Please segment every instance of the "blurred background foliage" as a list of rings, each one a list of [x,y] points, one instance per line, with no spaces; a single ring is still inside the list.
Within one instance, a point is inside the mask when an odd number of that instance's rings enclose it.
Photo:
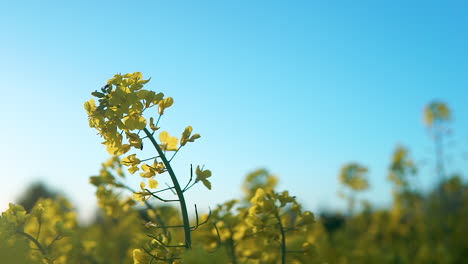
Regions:
[[[168,232],[167,227],[180,224],[180,213],[176,208],[159,203],[138,204],[129,199],[129,195],[108,183],[113,181],[112,175],[106,172],[106,180],[93,177],[99,204],[95,219],[87,224],[78,224],[73,206],[65,198],[42,183],[34,183],[18,198],[18,205],[12,205],[0,217],[0,255],[3,263],[276,263],[444,263],[465,263],[468,256],[468,185],[460,174],[447,175],[445,171],[443,142],[448,130],[451,113],[447,105],[440,102],[429,103],[424,112],[424,118],[435,145],[435,168],[440,180],[430,191],[419,191],[415,183],[417,177],[424,178],[406,146],[397,145],[389,162],[387,180],[392,186],[393,203],[387,208],[377,208],[369,201],[360,199],[358,194],[372,187],[367,178],[368,168],[354,161],[344,165],[337,174],[342,186],[338,194],[348,202],[347,212],[324,211],[313,214],[304,210],[290,193],[277,191],[278,178],[265,169],[258,169],[247,175],[243,184],[244,196],[220,204],[208,214],[195,218],[191,222],[205,222],[193,230],[194,248],[185,251],[161,245],[162,241],[168,242],[180,240],[183,236],[181,229]],[[164,256],[172,255],[172,259],[159,259],[146,252],[164,251]]]

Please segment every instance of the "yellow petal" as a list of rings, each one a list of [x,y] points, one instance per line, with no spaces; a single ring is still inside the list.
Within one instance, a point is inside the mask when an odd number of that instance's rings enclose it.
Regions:
[[[152,178],[150,178],[148,183],[150,188],[152,189],[156,189],[158,186],[158,182]]]

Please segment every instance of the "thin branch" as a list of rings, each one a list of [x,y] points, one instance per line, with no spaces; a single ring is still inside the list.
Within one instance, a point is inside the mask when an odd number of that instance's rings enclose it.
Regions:
[[[209,210],[209,213],[207,217],[203,222],[199,223],[198,216],[198,212],[196,211],[197,220],[197,224],[193,226],[190,227],[191,231],[193,231],[197,229],[199,227],[207,223],[211,217],[212,213],[210,208]],[[184,225],[172,225],[168,226],[162,225],[156,226],[158,225],[150,225],[150,227],[155,228],[160,228],[164,229],[173,228],[183,228],[186,226]]]
[[[176,195],[176,193],[173,189],[175,188],[170,186],[166,183],[165,183],[174,195]]]
[[[183,146],[179,146],[179,148],[175,151],[173,155],[169,160],[170,163],[176,155]]]
[[[151,253],[150,251],[143,247],[142,249],[149,255],[152,257],[151,264],[154,259],[161,261],[171,261],[168,263],[172,263],[174,260],[181,259],[181,258],[174,257],[172,258],[160,258],[152,254]]]
[[[167,188],[156,191],[150,193],[154,194],[159,193],[173,189],[175,188],[170,186]]]
[[[150,190],[146,189],[144,190],[150,194],[150,195],[159,200],[165,202],[176,202],[181,200],[178,199],[164,199],[152,193]]]
[[[47,247],[47,249],[51,249],[49,248],[58,240],[62,239],[64,237],[59,234],[57,234],[55,238],[51,241]]]
[[[162,116],[163,115],[159,115],[159,116],[155,125],[153,126],[157,127]],[[154,132],[153,131],[153,133],[154,133]]]
[[[44,248],[40,242],[36,239],[27,233],[23,232],[24,231],[17,230],[16,232],[24,236],[34,243],[38,249],[42,254],[46,260],[50,260],[47,252],[46,248]]]
[[[199,182],[197,181],[194,182],[184,190],[184,192],[189,190],[190,189],[197,183]]]
[[[158,226],[150,225],[150,227],[155,228],[160,228],[164,229],[173,228],[182,228],[185,226],[183,225],[169,225],[171,226],[160,225]]]
[[[143,247],[142,249],[146,252],[144,253],[146,253],[152,257],[150,264],[151,262],[152,264],[152,262],[154,259],[164,261],[165,259],[157,257],[158,256],[153,255],[150,251]]]
[[[140,160],[140,162],[144,162],[150,160],[158,158],[160,156],[156,156],[142,160]]]
[[[213,223],[213,225],[215,228],[218,239],[218,244],[219,246],[222,242],[219,230],[216,224],[217,223]]]
[[[198,205],[194,204],[196,217],[196,227],[200,226],[199,225],[199,217],[198,213],[197,206]]]
[[[189,180],[186,185],[183,189],[183,193],[184,192],[188,189],[187,188],[191,182],[193,178],[193,167],[191,163],[190,166],[190,176]]]
[[[136,191],[132,188],[125,184],[121,183],[116,183],[119,184],[125,189],[128,190],[133,193],[136,193]],[[148,209],[154,210],[154,207],[146,200],[142,201],[144,202]]]
[[[191,227],[192,232],[193,231],[197,229],[199,227],[207,223],[208,221],[211,217],[212,213],[210,207],[209,209],[209,213],[206,219],[202,223],[198,223],[198,212],[196,211],[197,220],[197,224],[196,225]]]
[[[192,164],[191,167],[191,176],[189,181],[183,191],[184,192],[188,190],[194,186],[195,184],[199,182],[199,181],[197,178],[189,187],[188,185],[191,181],[193,177],[193,173]],[[204,164],[201,169],[203,172],[204,166]]]

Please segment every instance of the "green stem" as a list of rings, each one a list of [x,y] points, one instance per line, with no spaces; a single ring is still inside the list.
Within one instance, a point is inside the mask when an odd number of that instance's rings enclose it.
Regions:
[[[168,172],[170,176],[180,203],[180,206],[184,228],[185,240],[185,248],[191,248],[191,234],[190,225],[187,208],[183,192],[181,188],[174,172],[170,164],[161,148],[154,138],[153,136],[147,128],[143,128],[145,133],[157,151]]]
[[[229,227],[230,235],[229,240],[228,238],[228,243],[230,251],[231,256],[232,264],[237,264],[236,251],[235,245],[233,237],[233,231],[231,227]]]
[[[39,224],[38,229],[36,236],[36,240],[38,240],[40,235],[42,224],[42,216],[39,216],[38,221],[38,226]]]
[[[275,216],[278,221],[278,225],[280,230],[281,238],[281,256],[282,264],[286,264],[286,237],[284,228],[282,224],[280,216],[279,217],[278,212],[275,212]]]
[[[22,231],[16,231],[17,233],[22,235],[24,236],[34,243],[42,254],[47,261],[49,262],[50,260],[46,250],[39,241],[32,236],[27,233],[26,233]]]
[[[443,143],[442,132],[440,131],[436,131],[435,138],[435,143],[436,159],[437,173],[440,180],[442,183],[445,179],[445,172],[443,158]]]

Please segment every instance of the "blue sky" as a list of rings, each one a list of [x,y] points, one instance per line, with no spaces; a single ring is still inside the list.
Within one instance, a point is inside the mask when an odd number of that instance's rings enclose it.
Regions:
[[[70,197],[84,216],[90,215],[95,206],[94,189],[88,182],[88,177],[97,173],[107,154],[95,132],[88,127],[83,102],[90,99],[90,92],[102,86],[113,74],[140,71],[152,79],[148,87],[174,97],[175,103],[160,124],[173,134],[179,134],[186,125],[192,125],[203,137],[177,156],[174,165],[178,174],[185,177],[190,163],[203,164],[213,171],[213,191],[207,191],[201,186],[193,189],[188,198],[201,209],[241,195],[241,183],[248,172],[263,166],[280,177],[279,190],[287,189],[310,209],[341,208],[345,205],[335,194],[339,188],[337,173],[344,163],[356,161],[368,166],[372,189],[364,195],[381,207],[391,202],[391,188],[386,179],[386,170],[394,147],[398,144],[409,146],[412,155],[426,171],[418,180],[420,188],[427,189],[434,183],[431,140],[422,122],[423,106],[435,99],[447,102],[454,112],[453,133],[447,143],[447,166],[451,172],[462,172],[467,170],[468,130],[468,52],[468,20],[464,12],[468,6],[462,1],[430,2],[426,1],[218,1],[14,1],[2,3],[0,11],[0,71],[3,114],[0,119],[2,182],[0,186],[0,210],[4,209],[32,181],[41,179]]]

